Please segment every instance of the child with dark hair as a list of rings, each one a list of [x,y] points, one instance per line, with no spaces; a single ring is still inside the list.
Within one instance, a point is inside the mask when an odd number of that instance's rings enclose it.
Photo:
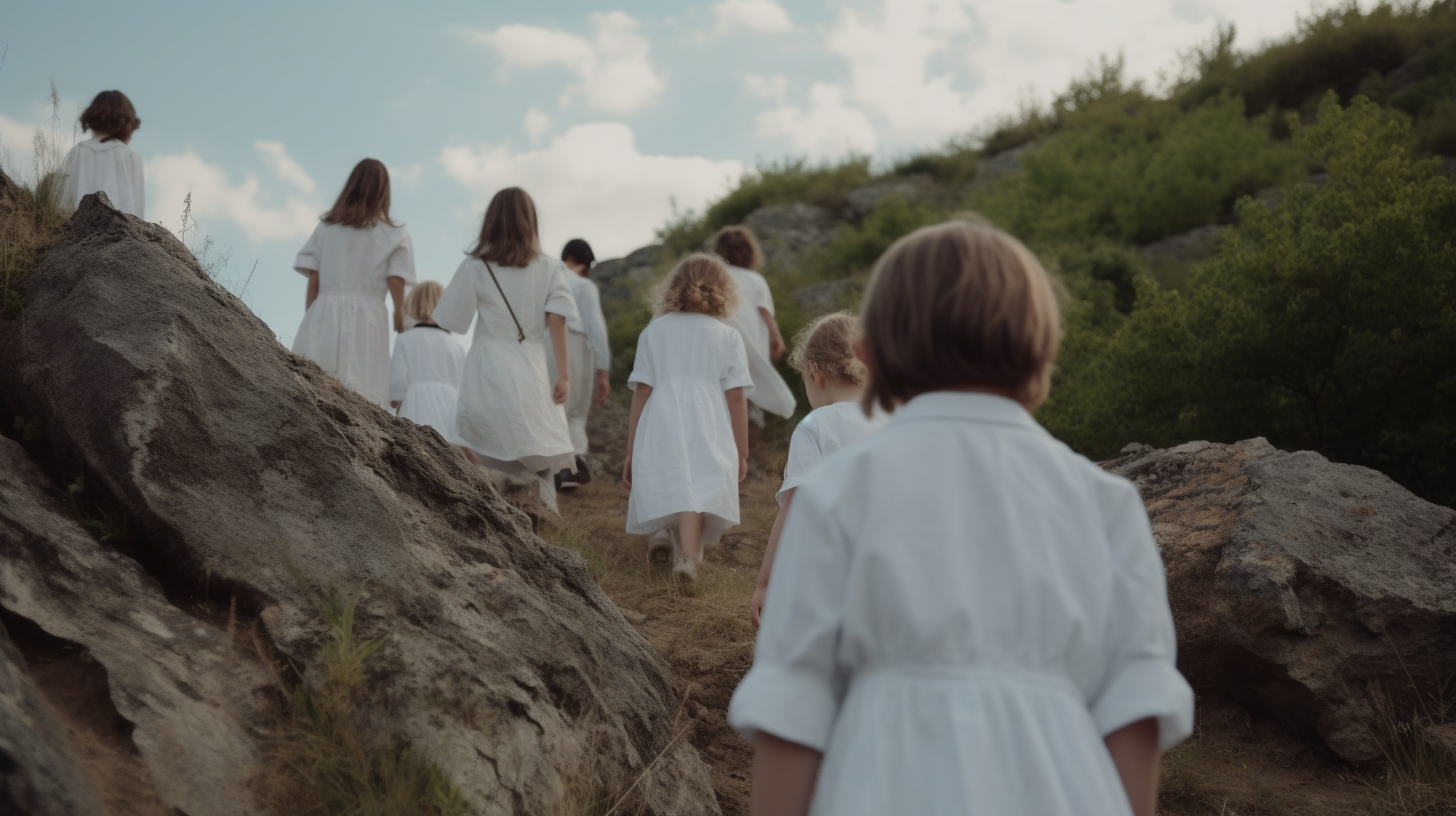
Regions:
[[[648,535],[649,561],[670,563],[679,579],[695,582],[703,546],[717,543],[723,530],[739,523],[738,485],[746,475],[748,447],[745,389],[750,383],[743,341],[738,333],[721,321],[737,307],[738,288],[722,263],[714,256],[696,253],[681,261],[659,288],[655,310],[657,317],[641,332],[629,385],[634,391],[629,418],[627,452],[622,479],[630,491],[626,532]]]
[[[1187,738],[1193,727],[1193,694],[1175,664],[1176,643],[1162,563],[1138,489],[1071,451],[1037,424],[1031,414],[1046,398],[1060,337],[1060,316],[1049,276],[1027,248],[995,228],[960,221],[919,229],[893,245],[875,266],[863,308],[861,352],[869,374],[863,405],[895,411],[885,427],[836,453],[833,467],[819,467],[799,485],[783,533],[751,669],[733,696],[727,719],[755,747],[754,816],[878,816],[889,813],[973,816],[1153,816],[1159,752]]]
[[[364,159],[355,166],[332,208],[323,217],[295,260],[294,269],[307,277],[306,312],[293,344],[293,352],[309,358],[372,402],[388,408],[390,384],[389,321],[385,304],[386,294],[393,299],[395,332],[404,331],[404,287],[415,282],[412,242],[405,230],[390,219],[390,186],[387,168],[377,159]]]
[[[745,226],[729,226],[720,230],[711,241],[713,252],[723,259],[740,292],[740,306],[725,320],[744,337],[753,385],[749,395],[751,422],[762,428],[764,411],[787,418],[792,416],[796,408],[796,401],[792,391],[774,366],[784,353],[785,345],[775,318],[774,304],[769,284],[759,270],[763,256],[757,241],[752,232]]]
[[[75,145],[63,160],[63,199],[73,208],[79,205],[82,196],[104,191],[114,208],[144,219],[144,169],[141,157],[129,148],[131,137],[141,123],[130,100],[119,90],[108,90],[98,94],[80,117],[82,127],[93,134],[92,138]]]
[[[609,375],[611,362],[606,321],[602,311],[598,288],[589,275],[596,256],[586,240],[577,238],[567,242],[561,253],[561,260],[572,274],[566,276],[579,314],[567,322],[567,341],[571,386],[565,406],[568,427],[576,455],[576,466],[558,473],[558,487],[572,488],[591,479],[583,456],[588,452],[587,421],[591,407],[605,403],[610,393]],[[546,343],[548,368],[552,381],[556,376],[554,352],[548,333],[542,337]]]

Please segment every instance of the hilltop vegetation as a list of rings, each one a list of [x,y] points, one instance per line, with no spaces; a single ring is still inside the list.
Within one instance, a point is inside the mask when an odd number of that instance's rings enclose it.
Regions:
[[[1234,50],[1231,27],[1187,57],[1183,76],[1160,94],[1125,78],[1120,60],[1105,60],[1044,108],[1028,108],[971,138],[904,159],[881,173],[863,156],[818,166],[791,160],[761,168],[700,214],[691,213],[664,227],[660,238],[677,253],[696,250],[713,231],[765,205],[802,201],[839,213],[851,191],[868,183],[919,176],[933,182],[934,195],[890,198],[791,268],[768,268],[787,335],[805,319],[788,295],[801,286],[849,277],[863,281],[877,256],[912,229],[972,210],[1023,239],[1065,284],[1067,330],[1053,395],[1038,417],[1051,431],[1088,456],[1105,459],[1132,441],[1164,446],[1196,438],[1222,441],[1262,435],[1279,447],[1314,449],[1339,460],[1377,468],[1432,501],[1456,505],[1456,339],[1456,190],[1441,157],[1456,155],[1456,0],[1378,7],[1364,13],[1352,4],[1305,18],[1291,37],[1248,53]],[[1181,263],[1150,263],[1140,247],[1211,224],[1223,228],[1209,252]]]

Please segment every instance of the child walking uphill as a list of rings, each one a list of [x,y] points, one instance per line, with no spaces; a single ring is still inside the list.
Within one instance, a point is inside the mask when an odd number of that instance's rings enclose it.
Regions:
[[[114,208],[144,219],[144,171],[142,158],[129,148],[132,135],[142,125],[131,102],[120,90],[108,90],[98,94],[80,117],[80,125],[94,136],[74,146],[65,157],[62,167],[64,177],[62,196],[71,208],[78,206],[83,196],[100,191],[105,193]]]
[[[695,582],[703,546],[717,543],[723,530],[739,523],[738,486],[747,473],[747,408],[744,390],[750,383],[742,337],[721,319],[735,310],[738,292],[722,262],[706,254],[693,254],[677,265],[660,290],[655,318],[640,335],[629,385],[634,391],[629,420],[628,451],[622,479],[630,490],[626,532],[649,535],[649,558],[656,562],[671,559],[676,577]]]
[[[456,423],[457,437],[489,467],[502,473],[539,478],[542,501],[555,509],[554,473],[573,465],[575,455],[562,406],[570,390],[565,324],[577,314],[563,264],[540,252],[536,209],[530,196],[518,187],[498,191],[487,208],[478,241],[450,281],[432,315],[441,327],[464,334],[478,315],[471,347],[466,358]],[[554,383],[549,380],[541,336],[547,329],[551,333],[557,373]]]
[[[889,812],[923,815],[1152,816],[1156,797],[1158,753],[1187,737],[1192,729],[1193,694],[1175,667],[1175,642],[1162,565],[1139,494],[1126,480],[1110,475],[1054,439],[1030,415],[1046,395],[1059,339],[1059,314],[1047,274],[1021,243],[990,227],[954,222],[919,230],[897,242],[876,264],[862,315],[864,359],[869,369],[866,405],[895,411],[883,429],[835,454],[834,466],[816,469],[796,491],[768,595],[754,663],[730,703],[729,722],[755,744],[753,811],[757,815],[878,816]]]
[[[780,509],[770,533],[750,611],[753,626],[759,625],[770,576],[783,526],[798,486],[826,457],[866,436],[884,424],[886,413],[877,411],[867,416],[862,406],[868,371],[854,352],[860,333],[857,319],[845,311],[819,317],[803,328],[794,339],[794,349],[788,363],[801,374],[811,411],[798,425],[791,438],[783,483],[776,496]]]
[[[611,360],[606,322],[602,311],[598,286],[588,277],[596,256],[590,246],[584,239],[570,239],[561,251],[561,260],[571,273],[567,279],[578,311],[578,318],[567,322],[568,359],[572,368],[570,379],[575,384],[570,390],[565,407],[569,432],[576,454],[575,469],[558,473],[558,487],[575,487],[590,480],[584,456],[588,451],[587,421],[591,408],[605,403],[610,393],[609,373]],[[548,334],[546,340],[548,370],[554,381],[556,374],[553,348]]]
[[[763,411],[786,418],[791,417],[796,409],[795,397],[773,363],[781,358],[786,348],[774,315],[774,303],[769,285],[763,275],[757,271],[762,264],[762,252],[752,232],[744,226],[730,226],[720,230],[712,240],[713,251],[726,262],[728,270],[738,287],[740,295],[739,307],[725,320],[740,332],[745,341],[753,385],[748,396],[750,401],[750,420],[758,427],[763,427]]]
[[[390,386],[390,405],[398,410],[398,415],[420,425],[432,427],[450,444],[460,445],[455,430],[459,388],[465,352],[451,334],[433,321],[432,313],[443,292],[443,287],[435,281],[424,281],[412,289],[406,300],[405,313],[417,323],[396,338],[391,363]]]
[[[325,215],[295,259],[294,269],[307,277],[306,312],[293,343],[293,352],[308,358],[371,401],[388,408],[390,382],[389,320],[384,301],[386,293],[393,299],[395,332],[403,332],[403,292],[415,279],[412,245],[407,233],[390,219],[390,188],[388,172],[381,161],[365,158],[354,167],[333,207]]]

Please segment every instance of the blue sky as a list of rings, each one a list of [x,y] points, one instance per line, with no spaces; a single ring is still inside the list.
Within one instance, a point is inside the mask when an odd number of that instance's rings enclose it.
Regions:
[[[722,193],[746,168],[787,157],[834,158],[854,149],[884,161],[984,127],[1028,99],[1043,102],[1102,54],[1125,54],[1130,74],[1152,82],[1177,69],[1179,53],[1208,40],[1220,22],[1235,22],[1244,48],[1293,31],[1298,17],[1316,7],[1307,0],[724,0],[621,3],[375,2],[10,2],[0,14],[0,144],[7,173],[28,174],[32,133],[47,121],[50,81],[62,94],[62,136],[68,143],[79,108],[98,91],[117,87],[131,96],[144,123],[131,144],[147,162],[147,217],[177,231],[183,198],[190,192],[197,229],[185,239],[196,246],[204,235],[229,259],[219,275],[289,344],[303,313],[303,281],[291,270],[292,258],[358,158],[385,160],[394,177],[394,216],[411,231],[420,277],[448,281],[492,193],[503,186],[522,185],[538,199],[545,250],[555,252],[568,237],[585,237],[607,258],[646,244],[676,206],[695,209]]]

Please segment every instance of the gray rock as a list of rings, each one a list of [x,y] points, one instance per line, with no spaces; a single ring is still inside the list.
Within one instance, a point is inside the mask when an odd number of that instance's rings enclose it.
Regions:
[[[999,153],[982,161],[976,175],[971,184],[971,189],[980,189],[991,185],[1003,178],[1020,170],[1024,155],[1039,145],[1035,140]]]
[[[244,623],[258,621],[271,649],[317,678],[327,638],[317,607],[321,594],[367,588],[356,612],[356,638],[385,641],[371,661],[366,705],[384,716],[391,731],[442,767],[479,816],[548,812],[560,802],[569,783],[589,768],[624,786],[635,780],[647,814],[709,814],[719,812],[703,761],[673,727],[679,699],[660,660],[599,589],[580,555],[543,544],[481,474],[434,432],[391,416],[284,348],[242,303],[204,275],[188,251],[168,231],[119,213],[89,195],[29,281],[16,372],[2,371],[17,413],[38,418],[58,455],[88,473],[125,507],[154,575],[174,594],[235,596]]]
[[[847,227],[843,222],[826,209],[800,202],[762,207],[749,214],[744,222],[754,233],[763,249],[768,266],[783,270],[793,269],[807,252],[827,246]]]
[[[614,400],[608,400],[604,405],[593,407],[588,417],[587,429],[590,446],[588,458],[594,474],[604,473],[613,478],[620,478],[627,450],[627,443],[629,412],[627,408]]]
[[[1145,262],[1154,268],[1173,264],[1195,262],[1211,257],[1216,247],[1218,239],[1229,227],[1220,225],[1205,225],[1160,240],[1142,247],[1140,252]]]
[[[825,314],[845,307],[848,300],[858,297],[862,291],[862,285],[850,278],[846,278],[803,287],[793,292],[796,301],[801,308],[812,314]]]
[[[64,739],[62,726],[51,714],[46,703],[26,672],[23,659],[10,640],[4,627],[0,624],[0,813],[39,816],[92,816],[103,811]]]
[[[604,315],[609,322],[620,311],[645,297],[649,286],[662,272],[663,267],[670,257],[671,251],[665,245],[651,245],[636,250],[623,258],[600,261],[593,266],[590,277],[599,287]]]
[[[1179,633],[1180,665],[1199,693],[1230,699],[1279,718],[1296,731],[1316,735],[1347,761],[1367,761],[1380,755],[1373,735],[1381,731],[1374,695],[1388,694],[1396,711],[1406,711],[1456,673],[1456,511],[1421,500],[1375,470],[1333,463],[1312,452],[1284,453],[1259,439],[1228,445],[1194,442],[1170,449],[1136,453],[1103,466],[1134,481],[1142,492],[1167,569],[1170,597]]]
[[[846,197],[846,201],[842,214],[845,219],[852,221],[858,221],[867,216],[889,199],[898,198],[913,202],[933,195],[935,191],[934,183],[926,176],[911,176],[904,178],[892,178],[852,190]]]
[[[135,727],[130,736],[150,773],[152,785],[166,804],[196,816],[261,813],[250,792],[250,782],[262,759],[247,730],[266,726],[265,707],[274,684],[259,660],[234,649],[223,631],[174,607],[134,560],[104,549],[48,496],[56,490],[14,441],[0,437],[0,607],[35,624],[49,635],[79,645],[104,668],[110,698],[118,714]]]

